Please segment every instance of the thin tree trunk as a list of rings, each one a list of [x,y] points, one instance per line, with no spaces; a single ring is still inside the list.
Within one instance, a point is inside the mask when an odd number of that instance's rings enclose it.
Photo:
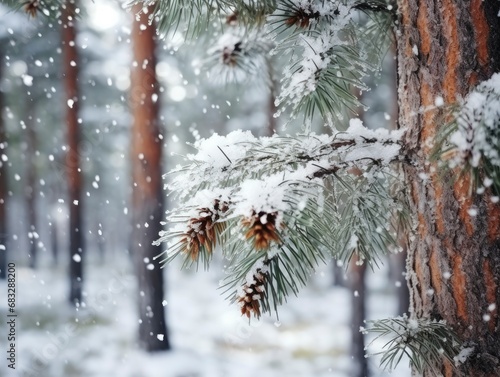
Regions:
[[[347,281],[344,267],[338,264],[338,261],[334,260],[332,265],[333,275],[333,285],[336,287],[346,287],[347,283]]]
[[[351,377],[369,377],[369,372],[367,359],[365,356],[365,344],[364,335],[359,329],[364,326],[364,322],[366,318],[366,291],[365,280],[367,264],[357,265],[358,259],[354,257],[351,261],[349,272],[349,285],[351,292],[351,306],[352,310],[351,317],[351,356],[354,362]]]
[[[69,258],[70,288],[69,301],[76,304],[81,302],[82,298],[84,245],[82,211],[82,176],[80,168],[80,156],[79,152],[80,132],[78,118],[79,107],[78,74],[78,53],[76,45],[76,30],[75,26],[76,20],[75,14],[76,4],[71,0],[64,3],[62,7],[62,47],[64,71],[64,83],[66,94],[66,119],[68,148],[66,156],[66,164],[69,195],[69,208],[70,224],[69,235],[70,239],[69,248],[70,258]]]
[[[445,320],[454,328],[463,340],[474,343],[475,353],[456,371],[447,363],[442,365],[442,372],[446,377],[462,375],[471,377],[500,376],[500,331],[498,312],[500,301],[500,206],[492,203],[489,194],[470,198],[468,178],[460,178],[453,184],[450,177],[441,178],[437,165],[428,162],[438,126],[447,121],[443,109],[434,107],[436,97],[443,97],[445,104],[453,104],[466,95],[478,81],[485,79],[500,69],[499,2],[491,0],[452,1],[448,0],[400,1],[399,2],[398,58],[400,126],[408,128],[406,143],[411,163],[405,167],[406,178],[417,223],[416,238],[409,247],[411,310],[416,316]],[[468,209],[477,208],[477,216],[472,216]]]
[[[52,258],[54,266],[57,266],[59,263],[59,246],[58,231],[58,227],[57,223],[55,219],[52,219],[52,222],[50,228],[51,250],[52,254]]]
[[[156,43],[156,30],[154,25],[149,25],[148,14],[141,12],[141,6],[134,6],[134,15],[139,13],[133,24],[132,37],[134,62],[131,75],[131,94],[130,103],[133,113],[133,119],[131,149],[132,171],[132,218],[131,249],[138,279],[139,339],[140,346],[147,351],[168,350],[170,346],[166,327],[164,309],[162,302],[164,297],[163,284],[163,271],[152,259],[162,251],[161,247],[152,245],[161,230],[161,222],[163,217],[162,172],[161,162],[162,156],[162,140],[159,124],[159,87],[155,73],[156,61],[155,51]]]
[[[0,279],[6,279],[8,243],[7,214],[6,210],[8,197],[8,182],[7,161],[1,157],[7,153],[7,142],[4,118],[3,119],[4,98],[4,94],[0,89]],[[0,52],[0,81],[3,75],[4,57]]]
[[[25,190],[26,208],[28,231],[29,259],[29,267],[33,269],[37,267],[37,229],[36,194],[36,160],[35,155],[37,147],[35,125],[35,108],[36,104],[32,97],[28,95],[26,102],[27,107],[26,112],[25,128],[26,136],[26,183]]]
[[[397,315],[401,316],[402,315],[409,312],[410,301],[409,300],[409,292],[408,287],[406,283],[406,262],[407,254],[405,248],[404,251],[394,254],[390,254],[390,268],[391,266],[390,275],[391,281],[395,283],[396,291],[396,295],[398,303],[397,311]]]

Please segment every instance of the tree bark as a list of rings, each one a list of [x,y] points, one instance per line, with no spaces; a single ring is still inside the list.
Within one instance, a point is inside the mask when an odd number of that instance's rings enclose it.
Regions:
[[[6,211],[8,196],[8,181],[7,162],[1,157],[6,154],[7,146],[7,142],[4,118],[3,119],[4,99],[4,94],[0,89],[0,246],[0,279],[6,279],[7,259],[8,246],[7,211]],[[3,54],[0,53],[0,81],[3,75],[4,59]]]
[[[491,202],[490,194],[470,196],[468,178],[458,179],[453,184],[450,177],[442,177],[437,166],[429,161],[438,126],[447,121],[444,109],[434,107],[436,97],[442,97],[445,104],[453,104],[466,95],[474,85],[500,70],[499,3],[493,0],[419,0],[399,0],[398,57],[400,126],[408,128],[405,142],[411,165],[406,166],[405,173],[416,221],[415,239],[409,243],[409,283],[412,313],[417,316],[444,320],[455,329],[464,342],[472,342],[476,350],[456,371],[446,362],[441,367],[443,376],[500,376],[500,336],[498,323],[500,263],[500,207]],[[477,208],[477,216],[471,216],[468,209]],[[426,376],[434,375],[427,371]]]
[[[131,75],[131,93],[130,103],[133,115],[131,150],[132,176],[132,228],[130,244],[137,275],[139,292],[138,298],[139,314],[139,342],[141,347],[148,351],[168,350],[170,346],[166,327],[163,300],[163,273],[158,264],[153,262],[153,258],[162,251],[161,247],[151,245],[158,238],[163,218],[162,167],[162,138],[159,125],[159,86],[155,72],[156,62],[155,50],[156,44],[156,29],[148,20],[149,13],[142,11],[140,6],[135,6],[133,12],[136,17],[133,24],[132,36],[134,60]]]
[[[80,167],[80,154],[79,150],[80,136],[80,130],[78,118],[79,108],[79,88],[78,78],[79,70],[78,65],[79,61],[76,43],[76,30],[75,26],[76,20],[76,5],[74,1],[70,0],[64,3],[62,7],[62,48],[64,72],[64,83],[66,95],[66,118],[68,150],[66,156],[66,173],[67,171],[70,226],[69,233],[70,240],[69,247],[69,256],[70,290],[69,301],[78,305],[82,299],[84,244],[82,210],[82,175]]]

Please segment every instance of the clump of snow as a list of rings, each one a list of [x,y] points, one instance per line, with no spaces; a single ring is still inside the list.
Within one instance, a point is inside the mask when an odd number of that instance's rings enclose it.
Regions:
[[[283,211],[287,209],[287,205],[283,202],[286,190],[286,185],[280,185],[281,181],[275,176],[270,178],[272,179],[260,180],[250,179],[243,182],[237,195],[236,199],[238,204],[235,210],[235,214],[248,215],[252,213],[252,211],[259,212],[272,213],[278,211]]]
[[[207,163],[216,168],[221,168],[230,165],[232,161],[234,161],[245,156],[246,148],[242,143],[247,143],[256,141],[255,137],[248,131],[237,130],[230,133],[226,136],[221,136],[216,133],[207,139],[202,139],[193,144],[198,151],[197,155],[189,155],[188,158]]]
[[[289,72],[284,76],[289,78],[288,84],[282,91],[280,98],[287,98],[291,100],[299,100],[310,93],[316,90],[317,81],[319,77],[319,73],[328,67],[331,59],[326,53],[332,48],[332,39],[330,35],[326,34],[321,34],[317,37],[310,37],[302,34],[298,44],[304,48],[303,58],[299,65],[300,67],[297,72]]]
[[[458,355],[454,357],[454,361],[456,366],[458,367],[461,364],[465,363],[469,356],[473,353],[475,348],[473,347],[465,347],[463,348],[462,348]]]
[[[190,154],[185,158],[190,165],[176,168],[172,173],[178,174],[167,187],[182,199],[192,197],[197,190],[209,187],[223,187],[238,181],[242,182],[247,179],[255,179],[265,175],[266,179],[265,187],[276,186],[286,179],[303,180],[310,179],[315,174],[312,165],[316,163],[316,169],[331,167],[333,162],[356,163],[363,161],[369,164],[375,160],[378,164],[386,164],[396,159],[400,152],[399,141],[403,131],[371,130],[364,127],[359,119],[353,119],[347,132],[337,132],[332,136],[311,134],[292,137],[282,137],[278,136],[259,138],[254,137],[249,131],[235,131],[225,136],[215,134],[206,139],[201,139],[195,142],[196,154]],[[347,141],[340,147],[336,146],[335,141]],[[275,173],[282,178],[269,178]]]
[[[255,263],[245,276],[245,281],[244,279],[245,284],[249,286],[256,283],[255,279],[255,275],[260,271],[260,273],[264,274],[269,272],[269,266],[265,264],[265,260],[268,258],[266,257],[258,259]]]
[[[212,47],[207,51],[209,54],[213,54],[219,51],[224,51],[228,53],[232,53],[237,45],[242,43],[242,38],[234,33],[232,29],[222,35],[218,40],[213,47]],[[222,54],[221,57],[222,60]]]
[[[302,104],[304,99],[316,91],[327,75],[329,79],[338,77],[342,81],[342,71],[346,67],[341,67],[340,60],[336,59],[334,49],[350,44],[344,40],[343,35],[353,35],[352,30],[347,31],[355,14],[352,10],[355,2],[328,2],[317,0],[299,0],[291,2],[297,13],[304,15],[299,22],[301,26],[311,28],[314,32],[297,34],[295,41],[277,45],[273,53],[278,54],[283,48],[283,53],[287,53],[283,46],[288,46],[292,42],[294,46],[294,51],[300,51],[298,58],[294,57],[293,61],[284,71],[282,80],[282,90],[276,101],[277,106],[284,104],[283,108],[279,109],[278,116],[288,104],[295,110]],[[355,60],[351,52],[351,71],[354,71],[354,66],[361,71],[362,59],[361,55]],[[281,20],[286,14],[279,7],[269,20]],[[326,120],[328,114],[323,114]]]
[[[496,73],[488,80],[481,83],[467,98],[463,106],[457,116],[458,129],[450,137],[450,142],[455,145],[459,152],[458,156],[451,161],[452,166],[459,166],[464,160],[474,167],[478,167],[483,159],[496,166],[500,166],[500,73]]]
[[[340,140],[353,140],[357,146],[351,148],[345,156],[344,161],[350,161],[375,160],[387,164],[398,158],[401,148],[399,142],[405,130],[399,130],[391,131],[381,128],[373,130],[365,127],[360,119],[355,118],[350,120],[349,127],[345,132],[340,132],[335,135],[335,139]]]

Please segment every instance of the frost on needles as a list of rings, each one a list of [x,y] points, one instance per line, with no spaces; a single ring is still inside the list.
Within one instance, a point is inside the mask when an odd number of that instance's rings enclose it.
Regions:
[[[497,201],[500,194],[500,73],[496,73],[488,80],[481,82],[469,95],[460,109],[455,116],[455,120],[451,124],[450,134],[448,141],[450,146],[444,155],[449,159],[450,168],[462,167],[467,171],[471,171],[476,191],[480,194],[491,186],[494,195],[492,200]]]
[[[175,176],[167,186],[170,192],[179,199],[181,206],[169,213],[168,221],[169,229],[162,233],[157,243],[166,242],[166,250],[161,256],[165,263],[178,256],[183,257],[185,265],[202,262],[207,268],[214,252],[220,252],[229,261],[226,284],[230,298],[240,304],[243,314],[257,317],[284,302],[288,294],[296,294],[318,264],[333,258],[347,260],[356,252],[360,259],[376,263],[379,255],[384,254],[395,235],[391,214],[401,209],[394,197],[394,172],[388,165],[400,159],[402,131],[367,130],[359,119],[352,119],[346,132],[336,132],[332,135],[305,134],[294,136],[277,136],[257,138],[247,131],[235,131],[224,137],[216,134],[193,144],[198,152],[186,156],[186,165],[177,167],[171,174]]]

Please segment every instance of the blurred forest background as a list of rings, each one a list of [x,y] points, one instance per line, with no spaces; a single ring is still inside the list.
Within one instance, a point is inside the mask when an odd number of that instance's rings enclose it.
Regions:
[[[363,266],[339,267],[334,261],[316,272],[309,287],[280,310],[280,318],[265,317],[259,322],[241,317],[237,307],[226,302],[217,289],[223,276],[224,260],[217,260],[210,272],[181,271],[177,263],[162,271],[153,259],[163,248],[152,247],[169,202],[160,177],[182,161],[181,156],[194,151],[188,144],[198,138],[243,128],[261,136],[274,132],[292,134],[302,130],[298,120],[283,128],[279,118],[275,120],[273,101],[278,85],[270,89],[263,74],[236,85],[218,85],[205,66],[212,35],[187,43],[181,33],[158,36],[143,16],[134,17],[139,8],[130,9],[113,0],[82,1],[77,7],[67,6],[59,19],[48,18],[34,9],[16,10],[0,4],[0,278],[5,279],[6,262],[17,264],[18,370],[12,371],[1,363],[0,376],[94,377],[101,376],[145,377],[162,376],[382,376],[387,374],[377,369],[377,360],[364,358],[366,341],[358,330],[367,316],[372,319],[400,314],[408,308],[403,253],[384,264],[385,274],[373,274]],[[393,60],[389,50],[385,68],[372,91],[361,98],[371,109],[362,115],[368,127],[375,127],[395,117]],[[2,325],[0,344],[6,346],[6,334]],[[3,299],[0,306],[2,318],[8,307]],[[319,123],[312,128],[319,133],[327,131]],[[408,376],[403,367],[393,375]],[[375,352],[381,347],[375,342],[369,352]],[[0,280],[0,290],[6,291],[5,280]]]

